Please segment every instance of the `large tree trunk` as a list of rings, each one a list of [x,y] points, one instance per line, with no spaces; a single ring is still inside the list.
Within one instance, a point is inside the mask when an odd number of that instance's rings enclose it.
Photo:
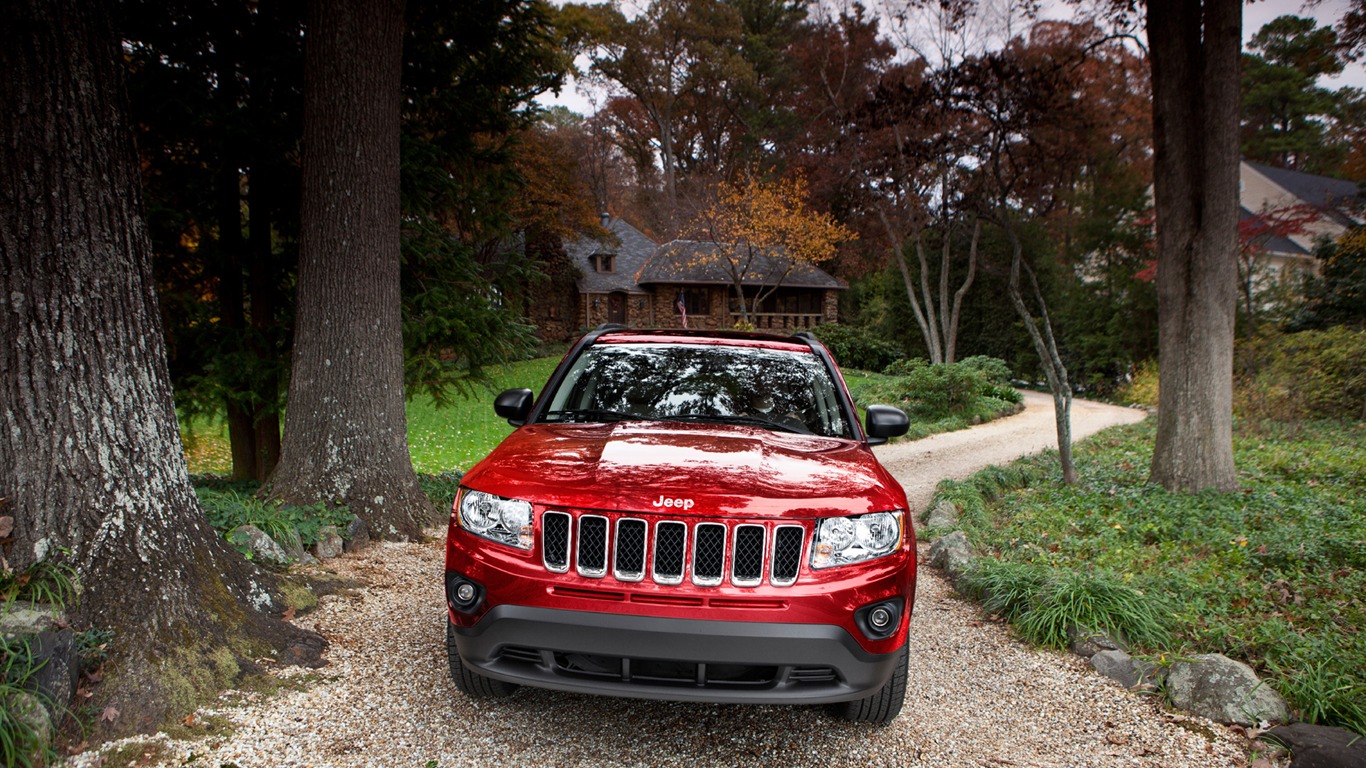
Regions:
[[[310,2],[305,58],[303,188],[298,299],[292,370],[281,455],[267,492],[294,503],[341,502],[362,518],[377,536],[414,539],[432,515],[411,465],[406,434],[400,303],[399,131],[401,54],[404,13],[402,0],[322,2]]]
[[[80,619],[115,633],[100,699],[120,712],[114,722],[97,722],[102,734],[154,729],[171,713],[229,682],[256,657],[270,653],[261,641],[294,632],[258,611],[273,609],[272,579],[255,571],[209,527],[189,482],[173,405],[159,320],[117,41],[106,5],[66,0],[8,2],[0,37],[0,187],[0,408],[0,496],[8,497],[15,524],[8,562],[18,570],[41,560],[69,565],[81,583]]]
[[[1159,319],[1160,405],[1151,480],[1170,489],[1233,489],[1236,485],[1232,446],[1232,370],[1236,291],[1238,171],[1239,60],[1242,4],[1237,0],[1153,0],[1147,11],[1152,66]]]

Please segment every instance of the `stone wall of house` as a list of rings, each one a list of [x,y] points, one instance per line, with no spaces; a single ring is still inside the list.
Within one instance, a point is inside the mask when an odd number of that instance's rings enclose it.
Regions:
[[[648,294],[632,294],[627,297],[627,325],[636,328],[648,328],[653,326],[653,318],[654,314],[653,307],[655,296]]]
[[[608,322],[608,294],[579,294],[578,299],[580,305],[576,314],[580,324],[573,331],[577,335]],[[625,324],[634,328],[649,328],[655,326],[654,311],[655,296],[651,294],[627,294],[625,298],[626,319]]]
[[[579,326],[578,294],[571,283],[566,291],[564,287],[549,284],[537,287],[527,299],[526,317],[529,322],[536,327],[536,334],[542,341],[551,342],[565,341],[574,337]]]
[[[834,290],[825,290],[823,298],[822,317],[822,323],[834,323],[838,322],[839,297],[839,292]]]
[[[607,300],[605,294],[580,294],[579,298],[581,306],[580,313],[583,319],[582,330],[590,329],[607,322]]]

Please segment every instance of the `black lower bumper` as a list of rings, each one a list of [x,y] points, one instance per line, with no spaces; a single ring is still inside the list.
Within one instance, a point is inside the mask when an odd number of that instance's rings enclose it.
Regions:
[[[727,703],[815,704],[848,701],[867,697],[881,688],[892,674],[898,654],[869,654],[840,626],[673,619],[503,605],[493,608],[474,628],[453,628],[452,638],[465,665],[490,678],[542,688],[636,698]]]

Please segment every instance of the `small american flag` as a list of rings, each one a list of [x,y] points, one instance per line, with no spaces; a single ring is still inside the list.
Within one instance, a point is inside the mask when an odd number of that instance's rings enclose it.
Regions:
[[[684,293],[680,290],[677,295],[676,304],[676,309],[681,316],[682,328],[687,329],[688,325],[685,297]]]

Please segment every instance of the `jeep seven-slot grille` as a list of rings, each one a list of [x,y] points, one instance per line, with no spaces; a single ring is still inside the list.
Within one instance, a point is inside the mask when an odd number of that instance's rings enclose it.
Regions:
[[[657,584],[680,585],[686,578],[698,586],[718,586],[728,579],[734,586],[755,587],[763,583],[765,575],[773,586],[791,586],[798,579],[804,546],[805,528],[797,524],[764,525],[755,523],[727,524],[711,521],[692,523],[675,520],[648,521],[637,517],[621,517],[614,521],[597,514],[548,511],[542,516],[541,529],[543,561],[548,571],[567,573],[572,566],[580,576],[603,578],[609,571],[618,582],[638,582],[648,577]]]

